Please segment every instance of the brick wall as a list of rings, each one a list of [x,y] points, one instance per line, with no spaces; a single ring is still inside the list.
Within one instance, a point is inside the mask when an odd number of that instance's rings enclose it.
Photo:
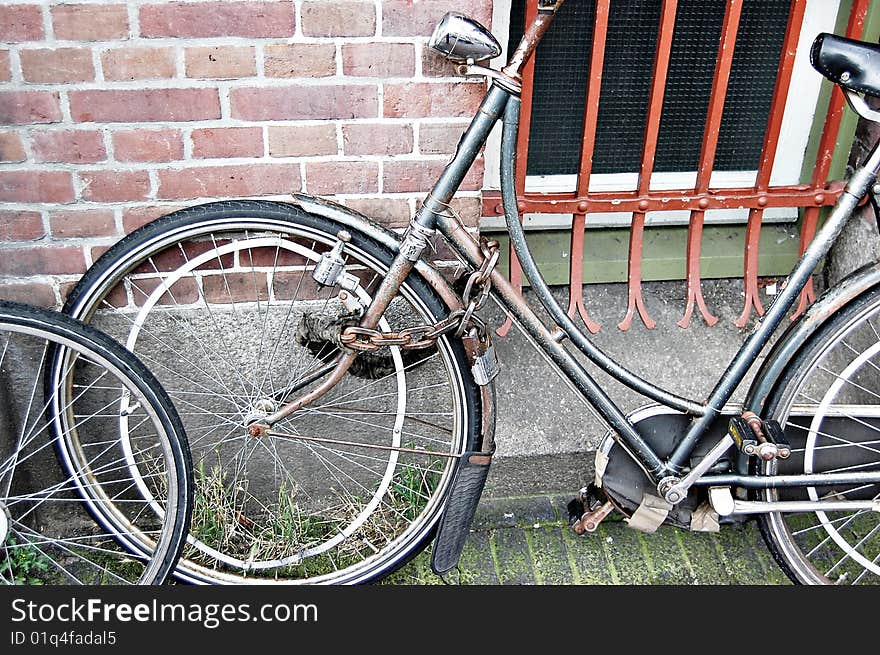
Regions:
[[[443,166],[482,96],[485,85],[453,76],[449,66],[429,54],[425,43],[438,19],[448,10],[461,9],[490,25],[492,0],[301,0],[162,2],[147,0],[73,2],[0,0],[0,296],[50,306],[63,302],[65,292],[103,250],[139,225],[181,206],[225,197],[268,197],[282,199],[295,190],[332,197],[392,227],[403,227]],[[463,217],[473,225],[478,219],[483,162],[478,162],[457,199]]]

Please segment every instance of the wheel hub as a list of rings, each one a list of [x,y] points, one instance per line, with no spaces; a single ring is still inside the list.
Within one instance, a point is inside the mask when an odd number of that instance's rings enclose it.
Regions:
[[[255,401],[246,414],[244,420],[245,426],[249,435],[253,438],[264,436],[266,426],[265,419],[272,414],[277,411],[277,404],[273,399],[264,398]]]

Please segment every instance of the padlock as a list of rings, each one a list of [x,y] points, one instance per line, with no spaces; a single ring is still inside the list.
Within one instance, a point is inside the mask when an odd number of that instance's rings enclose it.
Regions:
[[[488,331],[482,321],[474,317],[472,321],[474,325],[462,336],[462,342],[472,362],[471,370],[475,383],[481,386],[485,386],[495,378],[499,371],[499,367],[494,347]]]
[[[484,386],[489,384],[497,375],[499,371],[499,367],[494,347],[494,345],[490,342],[484,353],[475,357],[474,363],[471,368],[474,380],[477,385]]]

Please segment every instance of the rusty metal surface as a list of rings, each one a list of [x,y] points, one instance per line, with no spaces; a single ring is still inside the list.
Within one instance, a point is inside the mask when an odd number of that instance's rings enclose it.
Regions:
[[[578,176],[577,194],[579,198],[588,195],[598,121],[599,105],[610,12],[610,0],[600,0],[597,4],[590,60],[589,78],[585,107],[580,170]],[[573,318],[577,311],[587,328],[594,335],[601,327],[590,318],[584,303],[583,290],[583,259],[586,219],[586,206],[574,216],[572,229],[569,301],[568,315]]]
[[[780,67],[775,86],[755,187],[758,192],[766,192],[770,185],[770,179],[782,125],[783,115],[788,95],[797,47],[806,7],[806,0],[793,0],[783,45]],[[764,309],[760,302],[758,292],[758,256],[761,225],[764,213],[764,207],[751,208],[747,224],[745,244],[743,281],[745,297],[743,311],[734,324],[741,328],[745,327],[753,309],[760,315],[764,315]],[[814,178],[811,188],[815,195],[812,209],[806,211],[818,211],[815,204],[821,192],[823,201],[826,200],[823,190],[827,174],[820,180]]]
[[[661,18],[656,49],[653,73],[638,184],[638,193],[643,196],[649,192],[655,157],[672,47],[672,41],[678,2],[674,0],[663,0]],[[646,208],[641,202],[633,213],[629,249],[628,292],[628,305],[624,318],[618,325],[619,330],[629,330],[636,310],[646,327],[653,328],[656,324],[647,312],[642,295],[642,278],[641,267]]]
[[[718,321],[706,305],[701,290],[700,258],[705,212],[720,209],[741,209],[749,211],[745,232],[743,282],[745,299],[742,313],[735,322],[740,328],[747,324],[753,311],[764,314],[758,295],[759,244],[765,211],[772,208],[795,208],[803,210],[800,243],[801,254],[814,237],[821,208],[833,206],[843,189],[843,182],[827,180],[844,106],[843,94],[836,88],[831,100],[812,178],[807,184],[770,185],[800,33],[806,9],[806,0],[792,0],[755,185],[748,187],[713,189],[709,187],[742,8],[744,0],[730,0],[726,5],[695,188],[671,190],[651,190],[650,181],[656,151],[678,0],[663,1],[637,189],[633,191],[591,192],[589,187],[608,27],[609,0],[597,0],[577,188],[571,192],[525,192],[534,72],[534,58],[525,61],[523,69],[522,118],[516,167],[518,207],[521,214],[572,214],[568,316],[579,314],[587,329],[594,333],[601,328],[591,319],[584,303],[583,272],[584,231],[591,213],[632,213],[629,251],[627,308],[618,328],[628,330],[637,314],[647,327],[655,327],[642,298],[642,255],[646,213],[654,211],[686,211],[690,213],[686,260],[686,289],[685,308],[679,326],[689,326],[695,307],[709,326]],[[869,0],[854,0],[846,35],[855,38],[861,37]],[[483,216],[504,214],[499,192],[485,192],[483,198]],[[522,269],[511,248],[509,279],[515,289],[522,289]],[[526,1],[526,24],[541,23],[540,30],[546,29],[538,12],[538,0]],[[799,315],[814,298],[811,281],[802,293],[795,316]],[[497,332],[503,336],[510,327],[510,319]],[[534,27],[522,41],[529,41],[539,28]]]
[[[837,137],[844,110],[845,102],[844,94],[838,86],[834,85],[814,170],[813,185],[817,187],[823,184],[827,179],[832,160]],[[869,0],[854,0],[845,35],[850,38],[858,38],[862,36],[869,4]],[[800,253],[804,252],[815,235],[819,217],[819,208],[809,208],[804,214],[800,238]],[[816,297],[811,280],[801,294],[794,316],[799,316]]]
[[[743,0],[732,0],[726,7],[710,97],[695,185],[695,194],[703,196],[708,194],[710,181],[713,170],[724,107],[743,5]],[[695,304],[707,325],[711,326],[717,323],[718,318],[711,314],[703,298],[700,275],[700,261],[705,209],[701,208],[691,212],[687,245],[687,270],[686,274],[687,288],[687,304],[683,318],[678,323],[679,327],[685,328],[689,325]]]

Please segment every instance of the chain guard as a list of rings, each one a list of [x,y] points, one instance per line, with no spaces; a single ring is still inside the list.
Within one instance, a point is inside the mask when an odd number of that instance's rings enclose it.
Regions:
[[[597,451],[597,479],[601,470],[600,461],[607,458],[601,478],[601,487],[609,499],[623,515],[629,518],[640,505],[645,494],[657,495],[656,487],[631,456],[616,443],[609,432],[603,439]],[[640,435],[662,459],[668,457],[674,449],[676,442],[686,431],[691,419],[687,416],[662,406],[650,406],[635,411],[629,416]],[[689,491],[687,498],[670,510],[665,523],[684,528],[690,528],[692,514],[706,498],[705,490],[695,487]],[[724,433],[712,428],[698,444],[694,454],[695,460],[710,449]],[[716,423],[720,430],[725,430],[728,418],[723,415]]]

